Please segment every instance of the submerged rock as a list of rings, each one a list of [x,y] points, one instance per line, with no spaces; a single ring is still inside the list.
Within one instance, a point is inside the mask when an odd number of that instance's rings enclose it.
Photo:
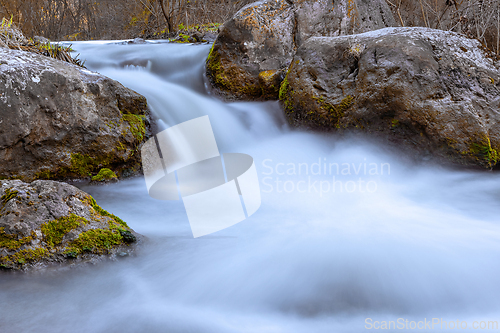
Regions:
[[[243,8],[230,20],[223,25],[207,60],[207,75],[215,89],[216,93],[228,99],[277,99],[280,84],[284,77],[284,73],[289,65],[297,49],[311,36],[337,36],[363,32],[397,25],[385,0],[269,0],[256,2]],[[270,84],[262,79],[262,75],[273,77]]]
[[[279,93],[289,122],[293,126],[320,130],[349,131],[358,131],[384,137],[400,145],[409,146],[425,154],[430,154],[455,163],[491,168],[500,161],[500,63],[495,63],[480,47],[479,42],[454,33],[424,28],[387,28],[363,34],[330,38],[312,37],[298,50]]]
[[[0,268],[19,270],[26,270],[36,268],[42,268],[56,263],[80,264],[86,262],[94,262],[104,258],[114,258],[118,254],[129,253],[135,248],[129,244],[136,242],[138,235],[121,219],[99,207],[91,196],[73,186],[61,182],[38,180],[28,184],[18,180],[10,181],[2,180],[0,186]]]
[[[120,176],[137,173],[140,169],[139,145],[145,141],[149,122],[146,99],[142,96],[117,82],[99,74],[71,64],[28,52],[0,48],[0,161],[0,178],[28,180],[41,179],[92,178],[102,167],[110,168]]]

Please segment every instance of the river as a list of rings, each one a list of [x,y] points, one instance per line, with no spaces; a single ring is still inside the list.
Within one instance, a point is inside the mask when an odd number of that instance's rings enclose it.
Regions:
[[[454,170],[424,162],[417,163],[368,138],[346,137],[292,130],[288,127],[277,102],[222,102],[208,94],[203,72],[210,45],[186,45],[155,43],[126,45],[113,42],[77,42],[73,45],[90,70],[97,71],[146,96],[161,129],[204,115],[209,116],[221,152],[245,153],[254,157],[262,193],[262,206],[253,216],[235,226],[201,238],[193,238],[182,201],[160,201],[149,198],[143,177],[138,177],[107,186],[81,186],[106,209],[124,219],[134,230],[149,238],[136,255],[96,266],[27,275],[0,275],[0,332],[215,332],[325,332],[341,333],[373,331],[384,321],[394,321],[398,331],[422,331],[443,332],[441,324],[465,325],[500,320],[500,178],[498,173]],[[423,326],[418,323],[434,319],[439,324]],[[411,330],[413,323],[425,329]]]

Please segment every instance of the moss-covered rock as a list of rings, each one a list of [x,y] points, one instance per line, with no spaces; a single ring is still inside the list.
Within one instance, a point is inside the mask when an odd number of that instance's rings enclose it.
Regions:
[[[117,252],[131,252],[139,236],[121,219],[101,208],[91,196],[73,186],[61,182],[37,180],[29,184],[18,180],[12,181],[2,180],[0,184],[0,193],[2,200],[2,205],[0,211],[0,267],[5,269],[24,270],[45,267],[52,264],[61,263],[76,264],[89,261],[96,261],[102,258],[114,258]]]
[[[309,38],[298,51],[280,88],[280,99],[290,126],[341,133],[356,132],[394,144],[413,155],[428,158],[436,158],[442,162],[490,169],[499,164],[500,134],[500,64],[495,64],[481,48],[479,42],[454,33],[424,28],[388,28],[351,36]]]
[[[0,114],[0,178],[30,181],[37,179],[61,180],[66,179],[90,179],[98,173],[101,168],[108,168],[114,170],[118,177],[140,172],[140,147],[148,137],[149,117],[146,99],[142,96],[117,82],[101,75],[64,62],[33,53],[0,48],[0,57],[3,63],[0,67],[0,82],[10,82],[6,85],[0,85],[0,110],[5,111]]]

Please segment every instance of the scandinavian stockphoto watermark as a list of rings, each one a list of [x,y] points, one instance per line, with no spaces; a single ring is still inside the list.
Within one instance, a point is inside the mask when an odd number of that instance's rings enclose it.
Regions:
[[[220,154],[208,116],[204,116],[171,127],[159,133],[144,144],[141,150],[144,174],[149,196],[159,200],[182,200],[184,204],[194,238],[204,236],[229,227],[244,220],[256,212],[261,204],[259,181],[255,165],[252,157],[246,154],[232,153]]]
[[[370,330],[437,330],[435,329],[444,330],[461,330],[465,329],[472,330],[494,330],[498,331],[499,326],[498,321],[484,320],[480,321],[478,320],[474,321],[454,320],[445,320],[442,318],[433,318],[429,319],[425,318],[422,320],[416,321],[403,318],[399,318],[396,320],[375,320],[371,318],[365,318],[365,329]]]
[[[280,193],[289,193],[296,192],[300,193],[317,194],[321,197],[329,193],[374,193],[378,190],[379,186],[377,181],[382,177],[390,176],[391,172],[391,167],[389,163],[377,163],[368,161],[366,158],[361,162],[353,163],[331,161],[324,157],[320,158],[314,162],[278,162],[270,158],[262,161],[262,192],[267,193],[275,192]]]

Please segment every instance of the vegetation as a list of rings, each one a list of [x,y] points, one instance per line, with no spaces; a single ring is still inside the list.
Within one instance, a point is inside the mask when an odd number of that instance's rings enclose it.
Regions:
[[[8,248],[6,249],[12,250],[17,249],[26,244],[29,244],[34,239],[35,235],[33,234],[29,236],[25,237],[20,237],[16,234],[9,234],[5,233],[3,226],[1,229],[0,227],[0,248]]]
[[[108,212],[101,207],[96,203],[95,199],[90,196],[88,196],[85,201],[85,202],[93,208],[96,216],[94,216],[98,218],[103,216],[112,218],[117,224],[124,228],[128,229],[128,226],[123,220],[116,216]]]
[[[138,142],[142,142],[146,132],[146,128],[145,121],[146,117],[142,115],[128,114],[124,114],[122,117],[123,120],[129,123],[130,126],[129,129],[132,134],[136,139]]]
[[[46,242],[49,247],[54,247],[58,245],[62,242],[63,237],[69,232],[77,228],[82,224],[86,224],[89,222],[85,218],[78,216],[72,213],[70,216],[47,222],[41,225],[41,229],[43,236],[44,241]]]
[[[1,197],[1,201],[2,207],[3,208],[8,201],[16,197],[18,193],[18,191],[12,191],[12,189],[9,189],[9,188],[5,190],[5,194]]]
[[[92,181],[96,181],[100,182],[103,181],[117,178],[117,176],[113,171],[108,168],[102,168],[96,176],[92,177]]]
[[[86,252],[90,252],[98,254],[103,254],[113,246],[122,244],[122,237],[119,231],[108,229],[91,229],[87,231],[80,234],[74,241],[70,242],[65,252],[67,255],[74,256],[75,253],[80,254]]]

